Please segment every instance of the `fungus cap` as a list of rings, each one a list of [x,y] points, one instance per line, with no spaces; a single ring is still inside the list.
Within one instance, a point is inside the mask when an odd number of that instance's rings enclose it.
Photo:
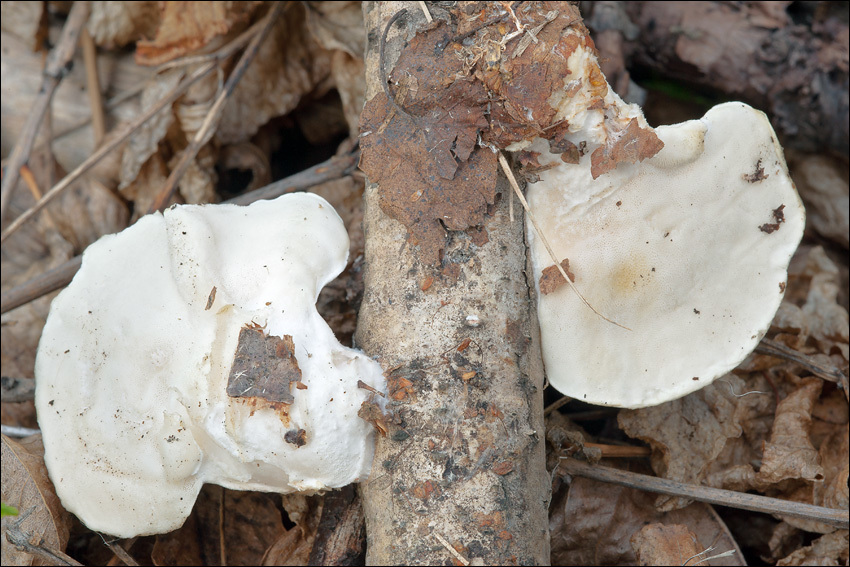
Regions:
[[[606,96],[608,110],[568,109],[573,142],[586,142],[588,150],[576,164],[566,164],[539,139],[529,149],[541,152],[540,163],[555,166],[539,175],[541,181],[528,185],[528,203],[559,260],[567,259],[576,285],[594,308],[631,330],[609,323],[591,311],[567,285],[545,294],[539,287],[545,268],[553,264],[537,234],[528,230],[537,284],[543,358],[550,383],[561,392],[588,403],[633,408],[662,403],[693,392],[734,368],[753,350],[767,330],[783,296],[789,260],[802,236],[805,210],[786,169],[781,148],[765,115],[742,103],[725,103],[710,110],[702,119],[654,129],[664,148],[640,163],[622,163],[600,175],[593,175],[590,151],[611,136],[600,128],[611,116],[646,124],[638,108],[624,104],[612,92]]]
[[[36,363],[36,406],[45,444],[45,462],[64,506],[92,529],[123,537],[166,532],[178,528],[189,514],[202,484],[208,481],[231,489],[282,492],[331,489],[367,478],[374,449],[374,429],[357,415],[369,392],[358,388],[358,379],[379,390],[386,390],[380,366],[360,352],[341,345],[314,306],[320,289],[345,268],[349,241],[341,219],[324,199],[310,194],[295,194],[242,207],[234,205],[180,206],[143,218],[120,234],[104,237],[86,250],[80,272],[54,301],[40,342]]]

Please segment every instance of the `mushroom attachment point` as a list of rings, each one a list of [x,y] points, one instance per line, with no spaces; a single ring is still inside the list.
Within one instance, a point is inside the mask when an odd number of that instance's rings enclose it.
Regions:
[[[179,206],[145,217],[119,234],[104,237],[86,250],[80,272],[52,304],[36,359],[36,405],[45,448],[45,462],[63,504],[91,529],[122,537],[168,532],[179,527],[189,515],[203,482],[235,489],[286,493],[337,488],[368,477],[374,450],[374,428],[357,415],[363,402],[385,403],[357,385],[360,380],[379,392],[387,390],[380,366],[359,351],[342,346],[314,307],[320,290],[346,267],[349,243],[342,221],[327,201],[312,194],[293,194],[243,207],[232,205]]]
[[[711,109],[702,119],[654,129],[644,126],[663,144],[637,159],[622,159],[599,170],[598,149],[618,151],[629,147],[628,127],[614,133],[612,116],[630,124],[645,123],[639,109],[608,92],[605,109],[576,111],[567,118],[572,128],[567,138],[585,142],[588,150],[576,164],[566,163],[540,139],[531,144],[542,165],[555,165],[539,174],[540,181],[529,185],[528,203],[559,260],[568,258],[575,284],[594,308],[628,329],[612,324],[593,313],[567,285],[554,286],[543,276],[553,263],[538,235],[529,230],[537,287],[542,349],[549,382],[562,393],[588,403],[633,408],[659,404],[691,393],[733,369],[756,347],[768,328],[784,294],[788,263],[803,234],[804,207],[788,174],[781,149],[765,114],[740,102],[726,103]]]

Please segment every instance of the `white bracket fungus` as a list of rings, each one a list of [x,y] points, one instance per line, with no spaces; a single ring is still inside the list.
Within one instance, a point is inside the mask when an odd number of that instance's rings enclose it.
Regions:
[[[702,388],[740,363],[764,335],[783,297],[788,263],[801,238],[804,226],[804,208],[786,169],[782,150],[765,115],[742,103],[726,103],[712,109],[701,119],[655,129],[660,149],[638,106],[624,104],[609,88],[602,97],[599,82],[592,82],[595,58],[584,48],[571,55],[573,84],[551,99],[570,128],[566,138],[575,155],[557,153],[540,138],[527,148],[540,153],[539,162],[545,169],[528,189],[529,206],[559,260],[575,275],[574,283],[593,308],[624,327],[613,324],[591,311],[564,281],[535,231],[528,230],[536,279],[543,358],[550,383],[563,394],[594,404],[635,408],[666,402]],[[644,154],[639,146],[645,142],[656,145]],[[613,161],[597,159],[615,153]]]
[[[367,478],[374,450],[374,427],[357,416],[362,403],[375,394],[358,387],[358,379],[376,390],[386,390],[380,366],[360,352],[342,346],[314,307],[319,291],[345,268],[349,241],[341,219],[324,199],[310,194],[297,194],[249,205],[180,206],[144,218],[118,235],[104,237],[86,250],[81,271],[53,303],[38,350],[36,404],[45,447],[45,462],[64,506],[92,529],[122,537],[166,532],[178,528],[189,514],[202,484],[208,482],[234,489],[282,492],[328,490]]]

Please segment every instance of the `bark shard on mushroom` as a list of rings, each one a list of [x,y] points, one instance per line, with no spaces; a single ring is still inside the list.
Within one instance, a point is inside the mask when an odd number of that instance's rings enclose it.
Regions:
[[[41,338],[36,364],[36,404],[45,447],[45,462],[64,506],[92,529],[123,537],[166,532],[178,528],[189,514],[202,484],[208,482],[234,489],[285,492],[331,489],[367,478],[374,449],[374,428],[357,416],[362,403],[375,395],[357,386],[359,380],[380,392],[386,389],[380,366],[361,352],[342,346],[314,307],[319,291],[345,268],[349,241],[341,219],[324,199],[311,194],[295,194],[242,207],[231,205],[181,206],[143,218],[122,233],[102,238],[85,252],[82,268],[68,288],[55,299]]]

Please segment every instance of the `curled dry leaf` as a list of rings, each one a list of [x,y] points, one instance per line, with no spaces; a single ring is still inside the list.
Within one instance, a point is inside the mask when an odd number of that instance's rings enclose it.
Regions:
[[[147,0],[139,1],[96,1],[92,2],[90,17],[87,25],[87,29],[98,46],[108,49],[120,48],[139,39],[153,36],[160,24],[160,11],[158,2]]]
[[[338,50],[346,52],[351,56],[362,60],[366,43],[366,37],[361,6],[360,2],[351,1],[323,2],[312,1],[303,3],[306,9],[306,25],[312,36],[323,48],[330,50]]]
[[[22,513],[32,510],[20,527],[23,532],[38,538],[43,538],[43,543],[53,549],[64,550],[69,537],[70,519],[62,507],[50,481],[43,460],[43,449],[40,436],[34,436],[18,441],[11,440],[4,435],[2,439],[2,503],[14,506]],[[8,516],[2,519],[4,536],[0,542],[3,565],[41,565],[45,563],[22,551],[18,551],[5,537],[6,524],[16,521],[16,517]]]
[[[142,167],[157,150],[160,142],[164,139],[169,128],[174,121],[174,114],[172,108],[168,107],[158,112],[131,136],[122,156],[119,190],[124,190],[130,183],[136,179]],[[141,95],[140,112],[144,112],[155,105],[164,95],[174,89],[183,77],[185,73],[183,69],[176,68],[167,70],[159,74],[154,81],[148,83]]]
[[[684,482],[700,484],[708,472],[708,466],[716,460],[730,440],[740,437],[743,431],[742,422],[750,409],[762,403],[757,394],[736,398],[735,393],[741,393],[747,389],[743,380],[730,374],[708,386],[683,398],[656,406],[634,410],[622,410],[618,416],[618,423],[626,434],[649,443],[652,449],[652,468],[659,476]],[[672,510],[687,505],[689,500],[659,495],[657,503],[660,510]]]
[[[649,493],[582,478],[573,478],[568,489],[561,489],[554,494],[550,511],[550,524],[552,548],[551,560],[553,565],[633,565],[637,563],[635,551],[629,542],[630,537],[647,524],[682,525],[695,535],[700,549],[715,545],[718,552],[736,550],[736,555],[711,560],[713,565],[739,565],[741,561],[740,549],[723,522],[708,504],[694,503],[684,508],[668,512],[659,512],[653,505],[655,496]]]
[[[827,155],[790,153],[788,157],[792,175],[806,205],[808,224],[823,236],[837,242],[846,249],[850,247],[850,191],[846,164]]]
[[[823,468],[818,464],[817,451],[812,445],[809,436],[812,408],[821,391],[822,383],[821,379],[809,379],[803,382],[802,386],[782,400],[777,407],[770,441],[765,444],[762,465],[757,476],[757,482],[764,486],[775,484],[787,479],[800,479],[808,481],[823,481]]]
[[[233,31],[244,29],[252,16],[263,3],[259,1],[241,2],[225,2],[194,0],[189,2],[166,2],[159,5],[161,12],[155,38],[151,40],[142,40],[137,43],[136,60],[140,65],[157,65],[196,51],[209,45],[213,41]]]
[[[5,33],[9,33],[22,40],[27,47],[33,51],[39,50],[47,36],[47,16],[46,5],[41,2],[9,1],[2,3],[0,10],[0,28]]]
[[[665,525],[660,523],[653,523],[645,526],[631,536],[630,541],[638,561],[638,565],[686,565],[689,559],[703,552],[704,548],[699,545],[696,535],[685,526],[680,524]]]
[[[332,52],[322,48],[312,37],[305,25],[305,9],[300,3],[291,5],[275,24],[271,32],[261,46],[254,60],[245,73],[223,110],[216,137],[221,143],[233,143],[246,140],[257,132],[258,128],[272,118],[286,114],[295,109],[307,94],[318,99],[332,87],[329,80]]]
[[[778,561],[777,565],[781,567],[788,566],[813,565],[846,565],[848,560],[848,530],[840,530],[820,537],[809,546],[798,549],[785,558]]]

